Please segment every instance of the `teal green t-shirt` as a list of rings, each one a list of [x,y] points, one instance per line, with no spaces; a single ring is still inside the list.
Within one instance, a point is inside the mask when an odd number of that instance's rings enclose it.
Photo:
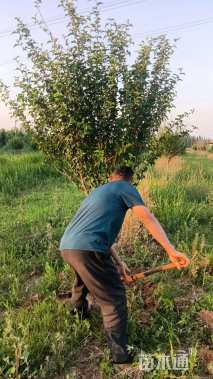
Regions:
[[[107,252],[114,242],[121,228],[127,210],[135,205],[144,205],[144,202],[136,188],[128,182],[123,180],[116,181],[113,181],[98,187],[90,193],[88,197],[82,202],[79,209],[67,227],[61,240],[59,249],[73,249],[93,251],[103,253],[107,253]]]

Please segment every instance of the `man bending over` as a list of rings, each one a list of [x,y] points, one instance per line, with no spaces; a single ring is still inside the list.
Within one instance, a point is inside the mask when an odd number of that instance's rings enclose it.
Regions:
[[[162,227],[154,216],[145,205],[139,193],[132,184],[133,171],[130,167],[122,166],[115,170],[109,178],[109,182],[96,188],[90,194],[82,203],[76,214],[67,227],[61,240],[59,249],[64,260],[74,269],[76,276],[71,299],[74,309],[81,312],[86,316],[88,309],[88,303],[86,297],[89,292],[93,295],[100,307],[109,347],[112,355],[112,359],[114,363],[123,363],[130,362],[131,358],[128,353],[127,348],[127,313],[125,289],[120,277],[120,275],[112,259],[120,266],[120,272],[126,276],[127,266],[119,258],[112,246],[121,228],[126,212],[130,208],[135,216],[140,220],[148,231],[167,253],[170,259],[178,268],[185,267],[189,264],[189,259],[183,254],[176,251],[174,247],[169,241]]]

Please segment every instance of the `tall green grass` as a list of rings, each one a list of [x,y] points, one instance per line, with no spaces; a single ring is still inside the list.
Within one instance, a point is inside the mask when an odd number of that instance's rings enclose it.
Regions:
[[[0,194],[6,198],[13,197],[23,193],[23,191],[34,188],[35,186],[40,185],[48,180],[48,178],[57,177],[58,175],[50,166],[45,163],[41,154],[37,153],[27,153],[29,154],[11,155],[5,155],[0,156]]]
[[[105,349],[106,343],[99,318],[95,315],[89,323],[70,316],[70,304],[61,304],[57,297],[58,292],[72,289],[73,274],[68,266],[64,264],[58,253],[59,240],[67,224],[84,197],[73,185],[59,175],[43,161],[42,155],[37,153],[0,156],[0,200],[1,204],[0,217],[0,377],[9,379],[66,378],[66,371],[71,372],[80,349],[86,347],[86,354],[93,356],[87,341],[93,341],[93,345],[103,346],[101,353],[100,374],[111,379],[115,373],[107,358],[108,354]],[[141,347],[149,353],[166,352],[172,355],[175,349],[192,347],[194,352],[197,345],[210,345],[211,339],[208,330],[198,323],[197,314],[201,308],[212,310],[213,298],[212,261],[213,242],[211,230],[213,223],[212,164],[207,158],[194,155],[185,155],[184,165],[174,172],[150,170],[147,175],[147,179],[153,212],[164,227],[172,242],[181,250],[186,252],[192,259],[192,266],[183,272],[175,271],[156,275],[151,278],[151,285],[156,286],[153,294],[145,294],[143,281],[128,289],[129,325],[130,343],[137,352]],[[143,238],[139,235],[135,236],[135,251],[126,253],[125,247],[122,253],[124,258],[131,267],[150,267],[166,260],[166,255],[159,246],[142,231]],[[205,375],[197,354],[187,375]],[[153,377],[163,379],[167,372],[158,371],[146,375],[145,379]],[[143,314],[151,310],[150,322],[143,324]],[[93,357],[91,367],[98,364],[99,358]],[[207,265],[201,263],[205,257]],[[167,375],[176,375],[175,371]],[[67,377],[74,378],[72,373]],[[94,375],[92,370],[89,375]]]
[[[153,211],[165,228],[168,233],[175,241],[182,240],[191,247],[191,245],[196,233],[204,234],[206,240],[206,244],[213,249],[213,235],[209,233],[209,229],[213,223],[213,199],[212,195],[213,171],[212,162],[205,157],[199,158],[194,154],[185,157],[185,163],[183,167],[174,174],[171,167],[170,173],[166,171],[157,172],[153,169],[148,173],[149,190],[153,205]]]

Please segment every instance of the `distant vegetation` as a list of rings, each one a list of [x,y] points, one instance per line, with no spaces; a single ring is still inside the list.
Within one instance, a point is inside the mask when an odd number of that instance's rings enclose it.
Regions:
[[[1,130],[0,128],[0,151],[8,151],[12,152],[12,151],[16,152],[20,151],[24,151],[37,150],[36,145],[34,141],[33,140],[31,133],[24,131],[20,129],[15,129],[7,130],[2,128]]]
[[[198,151],[202,151],[213,152],[213,140],[207,139],[209,138],[205,138],[198,136],[200,137],[192,137],[191,142],[192,142],[191,145],[193,149],[193,150]]]
[[[158,156],[162,155],[167,156],[169,161],[174,157],[181,154],[185,153],[187,147],[190,146],[190,134],[195,128],[194,126],[190,126],[190,127],[186,125],[186,120],[190,115],[193,112],[187,112],[177,115],[174,120],[166,123],[162,128],[158,134],[156,141],[156,148],[158,152]]]

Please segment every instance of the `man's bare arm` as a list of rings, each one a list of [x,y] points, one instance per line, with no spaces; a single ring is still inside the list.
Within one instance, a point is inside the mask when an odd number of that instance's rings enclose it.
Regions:
[[[165,250],[168,253],[173,250],[174,250],[174,247],[170,242],[165,232],[160,224],[154,215],[150,212],[148,208],[144,206],[134,206],[132,209],[133,213],[139,220],[143,222],[143,224],[145,227],[154,238],[154,239],[158,241],[159,243]]]
[[[185,265],[186,267],[189,263],[189,259],[183,254],[179,252],[177,252],[175,248],[171,243],[162,227],[156,218],[149,210],[147,207],[140,205],[136,206],[133,206],[132,209],[133,213],[143,224],[148,231],[154,238],[164,249],[167,253],[172,261],[176,264],[177,268],[180,268],[180,264],[179,263],[180,261],[184,262],[185,260]],[[183,266],[182,262],[181,266]]]

